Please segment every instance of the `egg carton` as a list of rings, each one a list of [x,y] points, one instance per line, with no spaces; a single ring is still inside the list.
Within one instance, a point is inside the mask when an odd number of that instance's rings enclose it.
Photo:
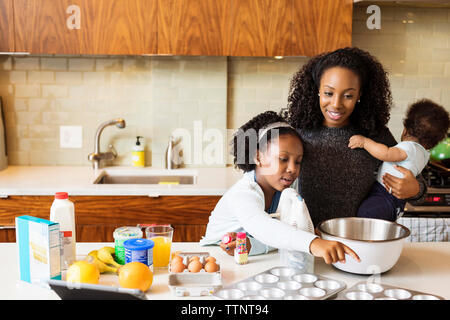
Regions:
[[[339,294],[338,300],[445,300],[444,298],[439,296],[422,292],[385,284],[361,281],[355,285]]]
[[[183,272],[177,273],[172,272],[169,264],[169,275],[168,284],[171,291],[174,296],[181,297],[206,296],[211,295],[222,287],[222,284],[220,268],[220,263],[216,259],[216,263],[219,265],[219,269],[217,272],[209,273],[202,269],[196,273],[189,272],[186,268]],[[181,252],[177,254],[183,258],[183,263],[187,266],[189,259],[194,256],[198,256],[200,261],[204,266],[206,258],[211,255],[207,252]]]
[[[214,297],[225,300],[235,300],[239,299],[246,300],[322,300],[335,297],[339,292],[345,289],[346,285],[344,282],[332,279],[315,274],[304,273],[299,269],[282,266],[274,267],[256,275],[222,288],[214,293]]]
[[[187,267],[184,271],[179,273],[175,273],[171,271],[171,262],[169,265],[169,273],[172,274],[190,274],[194,275],[203,274],[209,274],[204,269],[203,267],[199,272],[195,273],[190,272],[187,268],[189,261],[190,257],[198,256],[200,261],[204,268],[205,262],[205,260],[210,256],[209,252],[179,252],[177,255],[183,258],[183,264]],[[220,273],[220,262],[216,259],[215,263],[219,266],[219,270],[213,273]]]

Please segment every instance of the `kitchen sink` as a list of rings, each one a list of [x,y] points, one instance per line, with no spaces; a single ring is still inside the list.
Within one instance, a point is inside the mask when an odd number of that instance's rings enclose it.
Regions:
[[[196,183],[197,174],[191,170],[181,170],[145,170],[141,171],[127,170],[121,171],[113,170],[109,171],[105,170],[101,172],[99,176],[94,180],[93,184],[142,184],[179,185],[177,184],[186,185],[192,185]]]

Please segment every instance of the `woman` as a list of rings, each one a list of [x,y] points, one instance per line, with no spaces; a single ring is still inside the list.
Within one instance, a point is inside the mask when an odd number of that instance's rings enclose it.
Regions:
[[[387,127],[392,99],[387,75],[380,63],[368,53],[357,48],[343,48],[330,53],[320,54],[309,61],[293,76],[287,109],[282,112],[293,127],[298,129],[304,145],[303,167],[299,177],[299,190],[308,205],[312,220],[315,226],[321,221],[332,218],[356,216],[359,205],[369,192],[375,180],[375,173],[382,162],[361,149],[353,150],[348,147],[350,136],[357,134],[365,135],[378,142],[391,146],[397,143]],[[405,177],[399,178],[386,174],[383,178],[383,183],[390,192],[398,198],[409,200],[419,200],[425,195],[426,187],[422,177],[418,182],[408,169],[400,168]]]

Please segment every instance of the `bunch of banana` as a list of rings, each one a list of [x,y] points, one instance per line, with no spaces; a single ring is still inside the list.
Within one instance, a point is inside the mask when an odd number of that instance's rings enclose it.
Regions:
[[[103,247],[102,249],[96,250],[91,251],[86,258],[87,261],[96,265],[100,272],[101,273],[110,272],[114,273],[118,273],[118,269],[122,266],[114,261],[113,254],[115,253],[115,249],[111,247]]]

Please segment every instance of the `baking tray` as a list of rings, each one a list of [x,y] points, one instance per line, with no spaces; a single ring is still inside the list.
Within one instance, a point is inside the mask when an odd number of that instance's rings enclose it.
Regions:
[[[213,294],[215,298],[226,300],[286,300],[322,300],[335,297],[338,293],[346,288],[346,284],[341,281],[332,279],[315,274],[302,273],[300,269],[282,266],[277,266],[258,274],[240,281],[224,287]]]
[[[363,281],[358,283],[339,294],[338,300],[445,300],[444,298],[436,295],[422,292],[385,284],[372,282]]]
[[[220,263],[216,258],[216,262],[219,266],[219,270],[217,272],[209,273],[202,269],[197,273],[189,272],[186,268],[183,272],[177,273],[172,272],[169,264],[169,275],[168,284],[172,294],[178,297],[207,296],[211,295],[222,287],[222,284],[220,268]],[[201,263],[204,264],[206,258],[210,256],[209,252],[180,252],[177,254],[183,258],[183,262],[186,266],[189,259],[193,256],[198,256]]]

